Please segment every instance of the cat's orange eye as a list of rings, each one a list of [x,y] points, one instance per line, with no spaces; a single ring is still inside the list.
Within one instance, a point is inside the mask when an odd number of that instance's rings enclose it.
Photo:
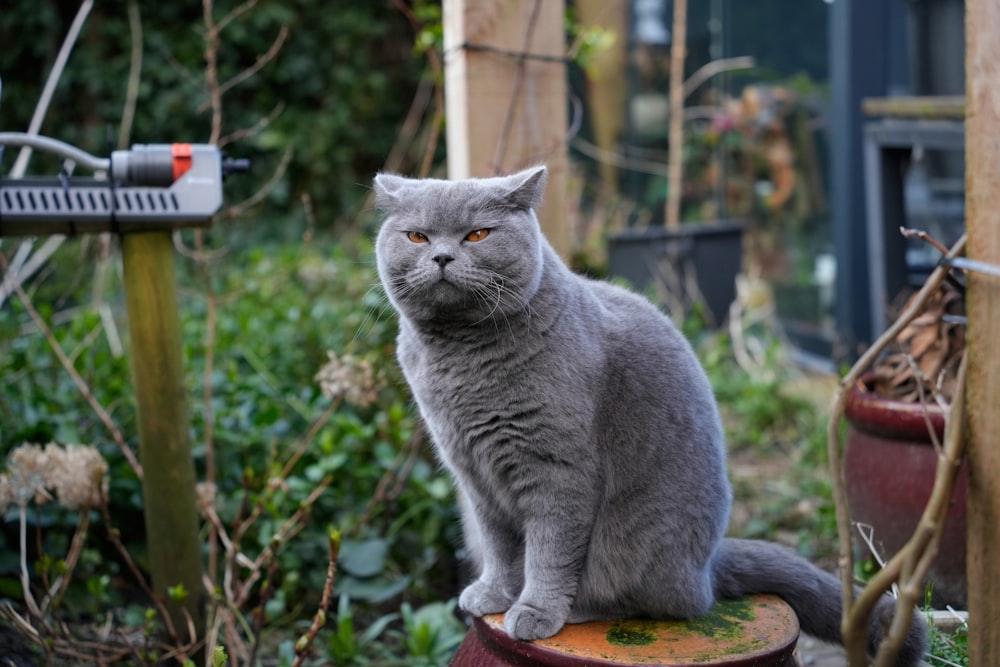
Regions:
[[[428,239],[425,235],[419,232],[413,231],[408,231],[407,235],[410,241],[416,243],[427,243]]]
[[[466,236],[466,240],[472,242],[477,242],[482,240],[488,236],[491,230],[483,228],[473,231]]]

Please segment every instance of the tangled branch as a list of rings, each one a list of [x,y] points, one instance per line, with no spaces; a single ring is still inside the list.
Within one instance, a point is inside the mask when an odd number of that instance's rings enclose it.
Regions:
[[[964,448],[964,381],[966,364],[963,356],[954,402],[948,414],[944,449],[939,459],[931,497],[913,537],[868,584],[856,599],[854,592],[851,526],[841,452],[840,426],[848,393],[882,353],[922,312],[952,270],[943,263],[929,277],[923,287],[911,300],[907,308],[882,336],[877,339],[843,378],[834,397],[828,429],[828,447],[840,545],[839,564],[842,582],[842,631],[850,665],[867,665],[867,621],[876,602],[897,581],[900,593],[892,626],[876,657],[876,667],[892,665],[911,622],[914,605],[918,602],[924,578],[937,550],[952,489]],[[967,239],[964,234],[947,253],[946,259],[950,260],[962,254]]]

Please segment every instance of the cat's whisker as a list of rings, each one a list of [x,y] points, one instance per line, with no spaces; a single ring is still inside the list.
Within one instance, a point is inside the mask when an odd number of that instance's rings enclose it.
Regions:
[[[483,317],[472,323],[473,327],[489,319],[493,321],[496,332],[499,334],[499,327],[495,326],[497,324],[495,315],[500,305],[499,297],[494,302],[492,291],[483,286],[479,286],[473,291],[473,295],[477,301],[483,305],[483,309],[488,311]]]
[[[498,276],[498,278],[493,281],[495,286],[497,289],[497,297],[495,312],[498,308],[503,315],[508,330],[512,337],[515,335],[505,309],[500,309],[504,294],[506,295],[512,296],[516,301],[519,297],[516,292],[507,287],[502,276]]]
[[[367,328],[374,318],[376,324],[381,315],[379,305],[380,307],[381,296],[374,306],[367,308],[365,314],[364,318],[359,325],[351,339],[351,343],[356,342],[363,331]],[[367,301],[368,297],[380,287],[379,283],[372,283],[361,299]]]
[[[387,296],[383,293],[379,297],[376,303],[367,309],[366,313],[364,318],[356,330],[354,335],[351,339],[352,344],[356,342],[360,338],[362,334],[381,321],[383,315],[388,314],[393,315],[395,312],[390,301]]]
[[[476,287],[474,291],[475,298],[490,310],[472,325],[480,324],[489,318],[493,320],[497,334],[499,330],[497,318],[497,313],[502,315],[509,333],[513,336],[514,332],[505,308],[504,297],[509,296],[515,300],[519,299],[518,294],[507,286],[504,276],[494,271],[490,271],[488,278]]]

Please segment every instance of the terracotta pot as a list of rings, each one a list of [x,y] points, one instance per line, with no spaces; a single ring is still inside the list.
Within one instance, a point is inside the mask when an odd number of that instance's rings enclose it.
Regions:
[[[852,521],[872,525],[874,542],[886,561],[900,550],[913,534],[931,493],[937,464],[937,453],[928,429],[928,416],[939,442],[943,442],[944,416],[939,407],[934,405],[925,406],[885,398],[870,391],[870,375],[862,379],[863,389],[855,387],[846,395],[845,414],[849,424],[845,455],[845,482]],[[949,604],[960,609],[966,608],[966,522],[967,466],[963,461],[954,489],[938,553],[928,576],[933,586],[932,604],[939,609]]]

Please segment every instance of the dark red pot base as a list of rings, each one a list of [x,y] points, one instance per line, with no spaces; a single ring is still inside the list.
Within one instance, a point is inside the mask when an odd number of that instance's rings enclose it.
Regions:
[[[844,463],[846,486],[852,521],[873,526],[874,543],[886,560],[900,550],[912,536],[932,490],[939,456],[930,436],[923,406],[886,399],[873,393],[855,388],[847,396],[844,413],[849,423]],[[933,585],[933,603],[938,609],[950,604],[963,610],[966,606],[966,515],[967,467],[963,461],[954,489],[938,554],[930,571],[929,578]],[[943,439],[944,417],[938,406],[929,406],[927,413],[940,443]]]

